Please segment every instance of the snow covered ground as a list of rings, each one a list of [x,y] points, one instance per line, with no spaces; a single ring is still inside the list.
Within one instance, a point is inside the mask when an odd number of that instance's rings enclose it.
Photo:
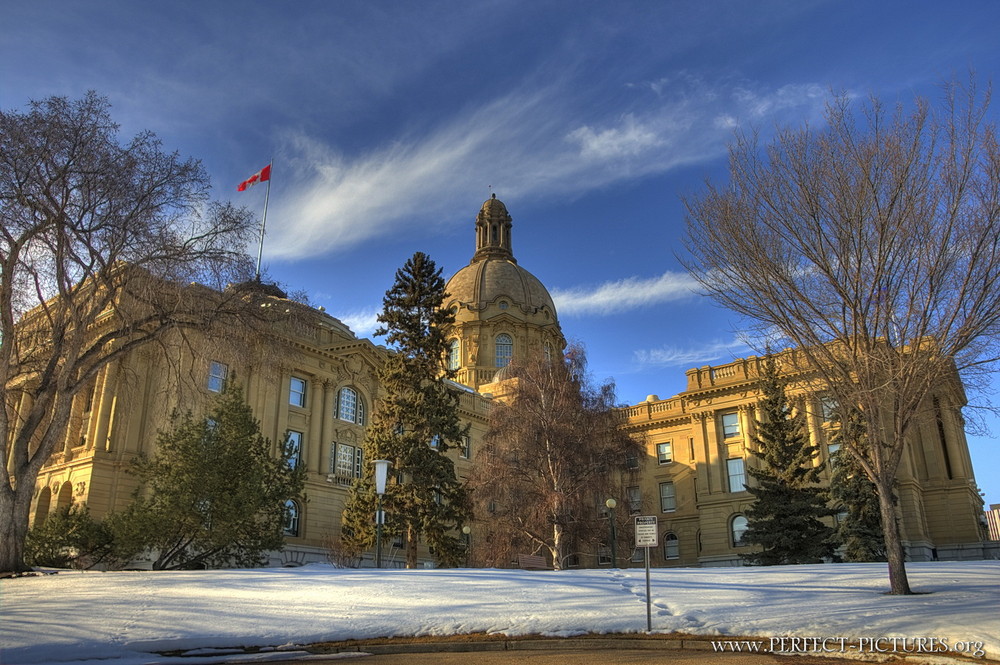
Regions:
[[[480,632],[514,635],[642,632],[646,630],[645,575],[643,569],[546,572],[469,569],[404,571],[339,569],[316,565],[301,568],[179,572],[70,572],[0,581],[0,660],[4,665],[65,664],[112,658],[110,665],[180,662],[154,652],[179,649],[202,649],[203,658],[184,657],[183,663],[224,662],[222,648],[245,646],[289,647],[313,642],[388,636],[444,635]],[[850,643],[877,638],[944,639],[952,650],[981,651],[989,659],[1000,659],[1000,561],[912,563],[907,566],[912,588],[927,595],[888,596],[885,564],[850,564],[753,568],[652,570],[652,631],[729,636],[844,638]]]

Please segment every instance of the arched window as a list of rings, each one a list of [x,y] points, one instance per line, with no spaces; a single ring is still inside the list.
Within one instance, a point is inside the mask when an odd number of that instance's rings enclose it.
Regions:
[[[453,370],[457,370],[460,365],[460,343],[458,339],[453,339],[450,343],[448,352],[447,365],[448,369]]]
[[[513,338],[504,332],[496,337],[495,344],[495,366],[498,368],[506,367],[511,362],[513,351]]]
[[[364,404],[359,394],[355,389],[348,387],[343,387],[338,394],[338,401],[337,412],[339,419],[361,425],[365,425],[365,411]]]
[[[286,536],[296,537],[299,535],[300,519],[300,510],[297,502],[291,499],[286,501],[285,508],[286,517],[285,521],[284,532]]]
[[[748,528],[748,522],[746,517],[742,515],[737,515],[732,518],[731,523],[732,545],[736,547],[744,546],[743,537]]]
[[[664,536],[663,547],[664,559],[668,560],[677,559],[679,558],[679,540],[676,534],[669,532]]]

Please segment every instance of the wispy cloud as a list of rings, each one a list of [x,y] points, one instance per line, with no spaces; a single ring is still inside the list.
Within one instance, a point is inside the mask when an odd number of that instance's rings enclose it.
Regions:
[[[698,283],[686,273],[667,272],[657,278],[645,278],[631,277],[598,285],[594,288],[552,289],[551,293],[557,310],[561,316],[585,315],[611,315],[634,309],[678,300],[692,296],[697,292]]]
[[[359,337],[371,337],[378,326],[377,316],[381,310],[373,308],[357,310],[340,315],[333,314],[335,317],[349,327],[354,334]]]
[[[636,362],[643,367],[691,367],[722,362],[727,362],[752,352],[751,348],[740,336],[730,340],[714,340],[701,344],[686,347],[666,346],[657,349],[643,350],[636,351],[634,355]]]
[[[273,231],[268,250],[272,258],[300,258],[350,248],[362,242],[396,232],[414,224],[457,224],[454,210],[472,205],[487,183],[492,183],[508,198],[575,196],[607,185],[721,157],[734,125],[746,119],[763,124],[800,105],[822,106],[815,86],[788,86],[775,90],[756,90],[745,84],[714,84],[687,78],[674,82],[660,81],[654,86],[628,86],[620,103],[627,111],[613,109],[595,114],[567,81],[531,91],[522,90],[459,111],[420,136],[401,136],[364,154],[347,156],[309,135],[294,130],[284,133],[281,161],[291,169],[293,180],[274,213],[285,221]]]

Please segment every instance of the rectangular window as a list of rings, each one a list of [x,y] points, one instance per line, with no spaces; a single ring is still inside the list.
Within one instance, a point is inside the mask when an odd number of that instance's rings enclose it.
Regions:
[[[212,361],[210,365],[208,380],[208,389],[213,392],[222,392],[225,386],[225,383],[228,376],[228,366],[222,362]]]
[[[729,438],[739,436],[740,432],[738,413],[734,412],[722,414],[721,418],[724,438]]]
[[[305,408],[306,404],[306,396],[307,384],[305,380],[297,377],[291,377],[290,381],[289,396],[289,405]]]
[[[604,566],[612,564],[611,558],[611,554],[610,547],[604,544],[601,544],[598,549],[598,565]]]
[[[628,486],[626,490],[629,506],[630,515],[640,514],[642,506],[641,493],[639,486]]]
[[[821,395],[819,399],[820,405],[820,410],[822,421],[826,423],[832,422],[835,418],[838,404],[835,398],[830,395]]]
[[[745,491],[746,478],[744,458],[731,458],[727,460],[727,467],[729,488],[729,492],[741,492]]]
[[[669,464],[673,462],[672,451],[672,442],[666,442],[664,443],[657,444],[657,454],[658,464],[663,465]]]
[[[661,509],[662,512],[672,512],[676,510],[676,496],[674,484],[673,482],[664,482],[659,484],[659,488]]]
[[[289,430],[287,434],[287,440],[285,453],[289,464],[293,469],[301,463],[302,440],[303,434],[297,431]]]
[[[462,438],[459,452],[459,456],[463,459],[470,459],[471,453],[471,437],[465,434]]]
[[[351,485],[354,479],[361,477],[362,469],[362,452],[361,448],[344,444],[334,443],[331,449],[331,471],[337,484],[344,485]]]
[[[627,470],[634,471],[639,469],[639,461],[638,454],[634,452],[630,452],[626,454],[625,466]]]

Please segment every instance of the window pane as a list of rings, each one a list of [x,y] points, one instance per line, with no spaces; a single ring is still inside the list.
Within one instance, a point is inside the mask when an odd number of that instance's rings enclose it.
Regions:
[[[288,500],[285,505],[286,515],[284,530],[285,535],[294,537],[299,535],[299,508],[297,503],[293,500]]]
[[[672,463],[672,442],[665,442],[657,445],[657,451],[658,463],[662,465]]]
[[[454,370],[459,368],[460,364],[460,345],[459,340],[456,339],[451,341],[450,345],[449,345],[448,360],[447,364],[448,368]]]
[[[215,392],[221,392],[224,388],[226,379],[228,375],[228,366],[223,363],[212,361],[210,367],[208,382],[208,390]]]
[[[639,486],[629,486],[626,491],[628,499],[630,514],[637,514],[641,512],[641,492]]]
[[[676,498],[674,484],[671,482],[666,482],[659,485],[660,492],[661,510],[663,512],[670,512],[676,510]]]
[[[724,437],[727,438],[738,436],[740,434],[738,413],[733,412],[721,415]]]
[[[305,407],[306,403],[306,381],[300,378],[293,377],[290,379],[289,402],[292,406]]]
[[[338,417],[342,420],[352,422],[356,422],[357,416],[358,399],[356,391],[348,387],[340,389],[338,400]]]
[[[733,545],[738,547],[746,544],[743,541],[743,537],[748,527],[747,518],[741,515],[733,518],[731,525],[732,533]]]
[[[288,457],[288,463],[293,468],[299,465],[301,457],[302,432],[289,430],[286,448],[286,453]]]
[[[745,485],[746,481],[744,460],[740,458],[727,459],[727,464],[729,487],[729,492],[741,492],[745,491]]]
[[[674,533],[668,533],[664,538],[664,559],[679,559],[679,539]]]
[[[510,335],[504,333],[497,336],[495,344],[495,367],[500,368],[505,367],[510,363],[512,356],[513,341]]]

